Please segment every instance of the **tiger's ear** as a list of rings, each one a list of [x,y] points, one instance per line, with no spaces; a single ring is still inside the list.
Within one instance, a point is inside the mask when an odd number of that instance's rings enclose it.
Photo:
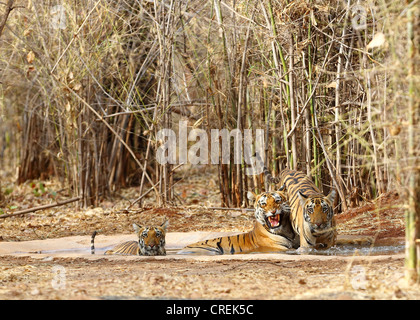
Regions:
[[[283,197],[285,197],[286,200],[288,200],[288,194],[284,191],[282,190],[284,189],[280,189],[280,190],[275,191],[276,193]]]
[[[137,225],[136,223],[132,223],[134,224],[132,225],[135,232],[137,232],[137,233],[141,230],[142,226]]]
[[[333,190],[328,194],[327,199],[333,204],[336,197],[337,192],[336,191],[335,189],[331,189]]]
[[[278,191],[285,191],[286,187],[286,186],[285,182],[279,189]]]
[[[298,195],[300,200],[301,205],[304,206],[307,198],[309,197],[305,195],[300,191],[298,191]]]
[[[255,200],[257,196],[254,192],[250,191],[249,192],[248,190],[247,195],[248,200],[253,201]]]
[[[165,233],[169,225],[169,220],[165,220],[162,224],[161,227],[164,229]]]

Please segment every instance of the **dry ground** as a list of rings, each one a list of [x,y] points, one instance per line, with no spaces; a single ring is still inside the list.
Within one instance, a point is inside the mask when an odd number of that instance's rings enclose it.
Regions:
[[[300,256],[279,254],[212,257],[182,257],[169,255],[165,257],[118,257],[90,256],[86,254],[68,256],[58,255],[0,255],[0,299],[105,299],[109,298],[140,299],[160,298],[215,299],[420,299],[419,286],[407,286],[404,280],[404,262],[402,254],[383,256],[359,257],[357,253],[353,257],[305,255]],[[212,206],[218,206],[219,198],[217,185],[213,173],[200,171],[200,178],[181,180],[177,188],[178,205],[166,208],[155,208],[151,197],[144,209],[123,210],[129,203],[128,199],[134,199],[138,196],[135,188],[126,190],[113,200],[102,203],[101,207],[75,211],[73,204],[16,217],[0,219],[0,245],[18,241],[53,239],[68,236],[84,236],[87,244],[92,230],[100,230],[101,235],[130,234],[132,222],[149,223],[160,223],[167,217],[170,221],[169,232],[212,231],[248,231],[252,226],[254,213],[246,211],[222,211],[207,209]],[[337,215],[339,233],[346,235],[367,235],[375,237],[377,241],[392,242],[404,235],[404,214],[398,194],[389,192],[376,201]],[[7,206],[17,210],[50,202],[50,191],[58,188],[52,183],[45,183],[46,192],[40,196],[31,191],[33,184],[28,183],[13,190],[7,197]]]
[[[333,259],[325,260],[312,258],[300,260],[282,260],[274,259],[242,261],[237,259],[205,261],[190,259],[174,259],[162,260],[153,258],[141,259],[118,259],[58,258],[46,257],[42,259],[8,256],[0,258],[0,273],[2,277],[0,289],[0,299],[105,299],[109,298],[142,299],[158,298],[173,299],[392,299],[420,299],[420,292],[414,287],[407,288],[402,280],[403,275],[402,258],[350,259]]]

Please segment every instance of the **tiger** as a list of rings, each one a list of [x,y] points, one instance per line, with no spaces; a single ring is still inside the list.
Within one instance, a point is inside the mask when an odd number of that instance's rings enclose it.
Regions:
[[[291,223],[294,231],[299,235],[300,247],[300,251],[304,251],[311,248],[319,249],[324,248],[329,248],[335,245],[337,241],[337,237],[336,222],[333,209],[333,204],[337,193],[334,187],[331,192],[325,197],[308,176],[302,172],[288,169],[287,168],[281,171],[278,177],[273,177],[265,165],[263,171],[266,178],[270,183],[282,185],[280,190],[285,190],[289,198],[291,209]],[[262,160],[257,152],[256,157],[261,163]]]
[[[297,252],[304,253],[312,248],[318,249],[329,248],[336,245],[372,245],[374,242],[374,238],[369,236],[359,236],[355,237],[337,234],[335,217],[333,211],[333,204],[337,193],[334,187],[329,194],[325,197],[315,185],[310,178],[301,172],[287,169],[281,171],[278,177],[273,177],[267,167],[263,165],[263,172],[267,181],[273,184],[282,184],[279,190],[283,191],[288,188],[286,194],[288,195],[291,207],[291,222],[294,230],[298,233],[300,245]],[[257,152],[256,157],[258,161],[263,162]],[[302,235],[300,230],[303,230]]]
[[[105,251],[104,255],[129,255],[152,256],[162,256],[166,255],[165,243],[166,231],[169,224],[167,219],[161,226],[141,226],[133,222],[133,227],[138,237],[138,241],[129,241],[116,245],[113,249]],[[97,233],[95,230],[91,237],[91,254],[95,254],[94,239]]]
[[[297,243],[295,235],[290,222],[290,208],[285,193],[280,191],[264,192],[258,195],[249,190],[247,197],[250,201],[254,201],[254,205],[255,209],[254,214],[256,219],[253,228],[250,232],[235,235],[216,238],[198,242],[189,245],[182,249],[178,254],[207,254],[214,255],[233,254],[257,252],[273,252],[286,251],[297,247]]]
[[[301,248],[313,248],[318,249],[325,248],[329,248],[335,245],[337,240],[336,222],[333,210],[333,205],[336,195],[336,190],[332,189],[328,195],[324,196],[308,176],[302,172],[288,169],[282,170],[277,178],[273,178],[265,169],[264,172],[270,182],[283,184],[281,189],[286,189],[289,198],[291,209],[291,223],[294,231],[299,235],[300,245]]]

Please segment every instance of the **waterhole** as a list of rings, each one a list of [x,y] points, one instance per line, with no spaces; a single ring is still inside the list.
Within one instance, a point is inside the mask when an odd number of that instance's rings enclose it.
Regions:
[[[397,239],[390,238],[375,241],[373,244],[347,244],[337,245],[328,249],[310,249],[302,251],[293,249],[291,250],[279,252],[265,252],[263,253],[289,255],[312,255],[335,256],[367,256],[388,255],[404,253],[405,245],[404,239],[399,238]],[[195,255],[193,256],[214,255],[210,252],[196,253],[183,249],[187,244],[197,240],[181,236],[178,238],[167,242],[166,248],[167,256],[179,255],[188,256]],[[21,254],[29,254],[67,255],[71,254],[72,256],[80,254],[83,255],[90,255],[90,247],[67,248],[55,249],[52,248],[48,250],[27,250],[15,251],[12,253]],[[117,243],[103,247],[96,246],[95,251],[95,255],[104,255],[104,252],[114,247]],[[257,254],[262,252],[253,252],[245,254]]]

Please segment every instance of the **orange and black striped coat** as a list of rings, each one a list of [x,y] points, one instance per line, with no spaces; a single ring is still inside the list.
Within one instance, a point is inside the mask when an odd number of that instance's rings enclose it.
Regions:
[[[336,223],[333,211],[333,205],[336,194],[334,189],[325,197],[308,176],[302,172],[288,169],[280,171],[279,176],[271,181],[280,183],[286,190],[291,208],[291,223],[294,230],[299,236],[300,243],[300,247],[305,248],[328,248],[335,245],[337,237]]]
[[[216,238],[198,242],[189,245],[179,252],[179,254],[232,254],[258,252],[274,252],[285,251],[296,247],[297,243],[290,221],[290,208],[288,204],[286,195],[282,192],[277,191],[273,192],[267,192],[257,195],[248,191],[248,198],[254,202],[256,222],[254,224],[254,228],[249,232],[236,235]]]

